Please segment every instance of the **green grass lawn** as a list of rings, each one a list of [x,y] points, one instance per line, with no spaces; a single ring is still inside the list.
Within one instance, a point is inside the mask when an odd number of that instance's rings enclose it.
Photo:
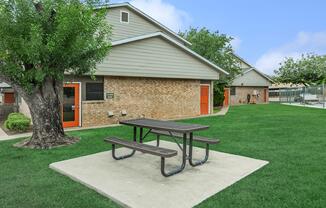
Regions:
[[[214,115],[215,114],[219,112],[221,109],[220,107],[214,107],[213,110]]]
[[[201,135],[213,137],[218,136],[221,140],[221,144],[212,148],[216,150],[269,161],[268,165],[230,187],[201,203],[198,207],[258,207],[273,207],[277,208],[284,207],[326,207],[326,110],[270,104],[272,105],[255,105],[232,107],[227,115],[223,117],[209,117],[187,120],[185,122],[210,125],[210,129],[201,133]],[[118,207],[115,203],[80,184],[47,168],[50,163],[108,150],[109,146],[102,141],[105,136],[113,135],[131,138],[132,130],[127,127],[109,128],[79,131],[68,133],[82,138],[78,144],[67,147],[44,151],[38,150],[18,149],[11,146],[19,140],[0,142],[0,207],[79,207]]]

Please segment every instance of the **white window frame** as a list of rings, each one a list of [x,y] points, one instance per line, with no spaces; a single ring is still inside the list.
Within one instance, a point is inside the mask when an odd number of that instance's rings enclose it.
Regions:
[[[120,10],[120,23],[127,24],[129,24],[130,20],[130,13],[129,12],[124,10]],[[128,15],[128,22],[126,22],[122,21],[122,13],[127,13]]]

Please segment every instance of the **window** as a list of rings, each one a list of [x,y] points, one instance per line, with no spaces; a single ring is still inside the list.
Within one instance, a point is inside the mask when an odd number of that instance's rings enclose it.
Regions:
[[[271,89],[269,92],[269,97],[279,97],[279,90],[275,90]]]
[[[236,87],[231,87],[230,90],[230,95],[236,95]]]
[[[104,87],[103,83],[86,83],[86,100],[104,100]]]
[[[129,13],[127,12],[121,11],[120,20],[122,23],[129,23]]]

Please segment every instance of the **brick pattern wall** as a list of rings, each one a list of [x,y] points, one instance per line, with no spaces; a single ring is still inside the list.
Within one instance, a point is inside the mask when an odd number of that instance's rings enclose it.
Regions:
[[[231,104],[232,105],[247,104],[247,95],[250,94],[251,96],[251,102],[253,101],[253,97],[252,95],[255,89],[259,96],[256,98],[256,102],[257,104],[268,103],[268,88],[266,87],[236,87],[236,95],[231,95],[231,100],[230,98]],[[263,102],[265,101],[265,94],[264,89],[267,89],[267,99],[266,97],[267,102]]]
[[[104,77],[104,89],[105,93],[114,93],[114,99],[105,99],[105,101],[82,101],[82,126],[89,126],[104,125],[118,123],[119,120],[144,117],[148,118],[169,119],[196,116],[200,115],[200,81],[198,80],[161,79],[122,77]],[[124,116],[121,115],[121,110],[126,110],[128,115]],[[108,111],[112,111],[115,115],[112,117],[108,117]]]

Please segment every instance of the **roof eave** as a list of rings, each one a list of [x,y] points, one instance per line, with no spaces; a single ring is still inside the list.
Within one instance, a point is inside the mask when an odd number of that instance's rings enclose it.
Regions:
[[[259,70],[254,67],[250,68],[242,73],[242,74],[237,75],[236,77],[238,77],[242,76],[242,75],[247,73],[253,70],[255,71],[263,77],[272,83],[274,83],[274,81],[263,73],[259,71]]]
[[[241,57],[234,52],[232,52],[233,55],[241,61],[244,62],[244,63],[252,68],[254,68],[254,67]]]
[[[241,57],[235,53],[233,52],[232,54],[236,57],[241,61],[245,63],[247,65],[251,67],[252,68],[250,68],[244,72],[243,73],[243,74],[248,72],[252,70],[254,70],[262,76],[271,82],[274,83],[274,82],[271,78],[267,76],[259,70],[258,69],[254,67]],[[241,74],[239,75],[236,77],[241,76]]]

